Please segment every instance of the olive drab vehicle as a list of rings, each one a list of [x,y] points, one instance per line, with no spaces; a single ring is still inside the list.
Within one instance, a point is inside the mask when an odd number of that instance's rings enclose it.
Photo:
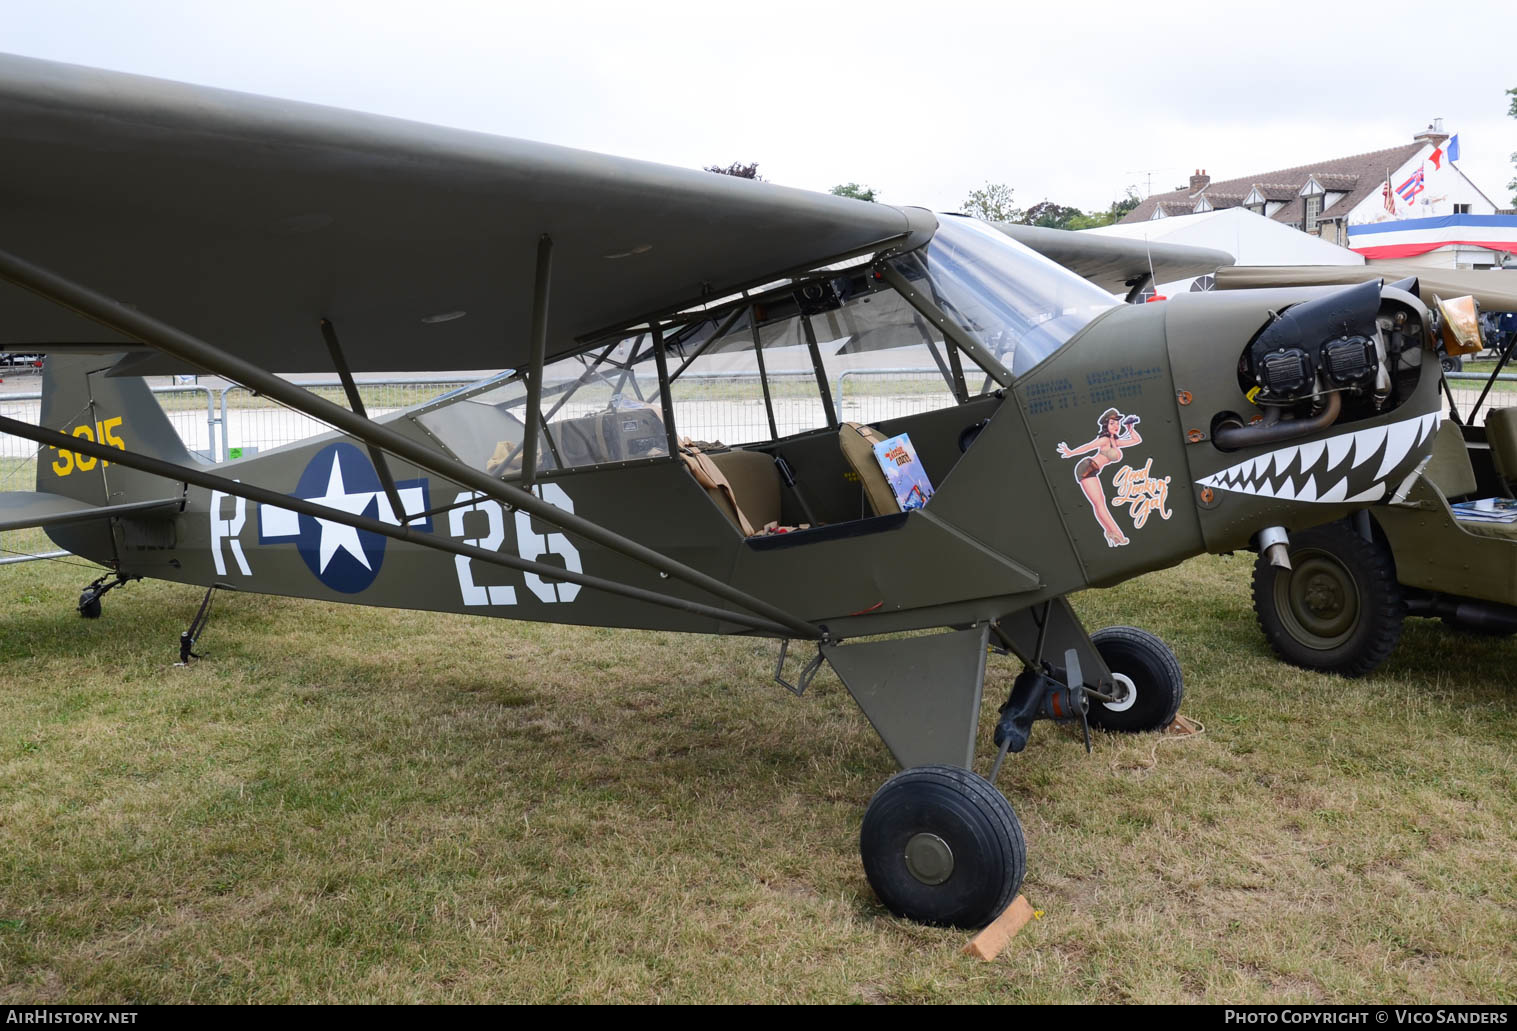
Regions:
[[[1118,304],[1108,289],[1138,286],[1151,264],[1145,247],[1032,235],[1023,244],[985,223],[502,138],[15,57],[0,60],[0,349],[48,353],[40,424],[0,418],[0,430],[40,444],[36,490],[0,494],[0,529],[42,525],[58,544],[106,567],[79,604],[91,616],[114,586],[145,576],[207,588],[570,624],[764,636],[779,640],[776,677],[798,692],[829,662],[903,769],[868,804],[859,847],[871,885],[892,912],[935,924],[984,925],[1015,897],[1026,862],[1013,807],[973,766],[987,655],[1008,654],[1026,666],[999,711],[996,770],[1042,717],[1131,732],[1164,728],[1181,702],[1180,666],[1156,637],[1126,626],[1086,634],[1066,597],[1210,552],[1256,547],[1279,556],[1294,531],[1404,497],[1434,442],[1439,377],[1427,309],[1413,292],[1381,285],[1233,291],[1144,305]],[[185,451],[140,376],[190,370],[220,375],[331,426],[331,434],[215,466]],[[352,383],[355,370],[511,369],[412,409],[371,417]],[[923,369],[939,383],[903,415],[851,418],[831,389],[845,371]],[[335,370],[350,390],[350,408],[332,404],[273,374]],[[1154,258],[1208,272],[1222,256],[1175,247]],[[1096,275],[1098,287],[1038,251]]]
[[[1485,381],[1472,383],[1476,399],[1461,405],[1449,389],[1447,417],[1439,425],[1430,459],[1389,503],[1291,537],[1289,570],[1259,562],[1254,573],[1254,603],[1260,625],[1275,652],[1288,663],[1352,677],[1373,672],[1395,650],[1405,615],[1439,618],[1450,628],[1480,635],[1507,636],[1517,633],[1517,466],[1517,412],[1511,393],[1493,389],[1517,349],[1517,271],[1447,270],[1377,265],[1373,267],[1228,268],[1216,273],[1217,289],[1252,289],[1293,285],[1348,285],[1386,276],[1418,294],[1439,321],[1444,354],[1462,362],[1465,372],[1480,368]],[[1491,365],[1469,363],[1482,350],[1495,353]]]

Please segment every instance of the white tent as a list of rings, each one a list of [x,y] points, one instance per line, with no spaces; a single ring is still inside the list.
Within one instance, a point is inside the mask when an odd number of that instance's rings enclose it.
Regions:
[[[1357,253],[1267,218],[1240,206],[1206,212],[1114,225],[1081,231],[1086,233],[1219,249],[1232,254],[1239,266],[1310,265],[1364,265],[1364,258]],[[1166,296],[1193,289],[1194,278],[1159,284],[1157,292]]]

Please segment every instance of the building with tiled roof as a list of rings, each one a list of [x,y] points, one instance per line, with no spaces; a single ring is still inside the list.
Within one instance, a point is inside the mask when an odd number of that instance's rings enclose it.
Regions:
[[[1218,181],[1199,168],[1186,186],[1145,198],[1120,222],[1127,223],[1240,207],[1341,246],[1354,246],[1348,227],[1450,216],[1495,215],[1498,209],[1452,162],[1445,147],[1450,139],[1436,122],[1408,143],[1395,147]],[[1451,238],[1440,263],[1469,265],[1491,260],[1487,256],[1462,253]]]

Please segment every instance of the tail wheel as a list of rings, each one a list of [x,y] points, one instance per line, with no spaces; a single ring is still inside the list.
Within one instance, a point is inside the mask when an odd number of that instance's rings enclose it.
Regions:
[[[1254,569],[1253,596],[1257,620],[1273,650],[1286,662],[1305,668],[1353,678],[1373,671],[1392,653],[1399,639],[1405,608],[1391,553],[1381,543],[1364,538],[1346,523],[1338,522],[1293,534],[1290,543],[1290,571],[1273,566],[1261,554]]]
[[[1118,686],[1126,689],[1125,697],[1110,703],[1093,700],[1088,713],[1089,724],[1110,731],[1136,733],[1163,729],[1174,720],[1183,698],[1183,675],[1177,659],[1159,637],[1135,627],[1115,626],[1099,630],[1091,635],[1091,642],[1105,662]]]
[[[997,917],[1015,897],[1025,873],[1025,845],[1019,820],[1009,802],[993,785],[973,772],[952,766],[932,765],[908,769],[889,779],[875,794],[865,813],[859,847],[868,881],[882,903],[894,914],[928,924],[978,929]]]

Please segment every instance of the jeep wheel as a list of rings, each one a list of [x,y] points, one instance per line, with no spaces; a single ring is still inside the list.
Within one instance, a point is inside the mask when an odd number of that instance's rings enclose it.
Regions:
[[[1339,521],[1290,536],[1291,570],[1278,569],[1261,554],[1255,565],[1253,584],[1254,609],[1260,626],[1274,651],[1286,662],[1309,669],[1355,677],[1370,673],[1390,655],[1399,639],[1405,608],[1390,552],[1381,543],[1364,539],[1347,524]]]

